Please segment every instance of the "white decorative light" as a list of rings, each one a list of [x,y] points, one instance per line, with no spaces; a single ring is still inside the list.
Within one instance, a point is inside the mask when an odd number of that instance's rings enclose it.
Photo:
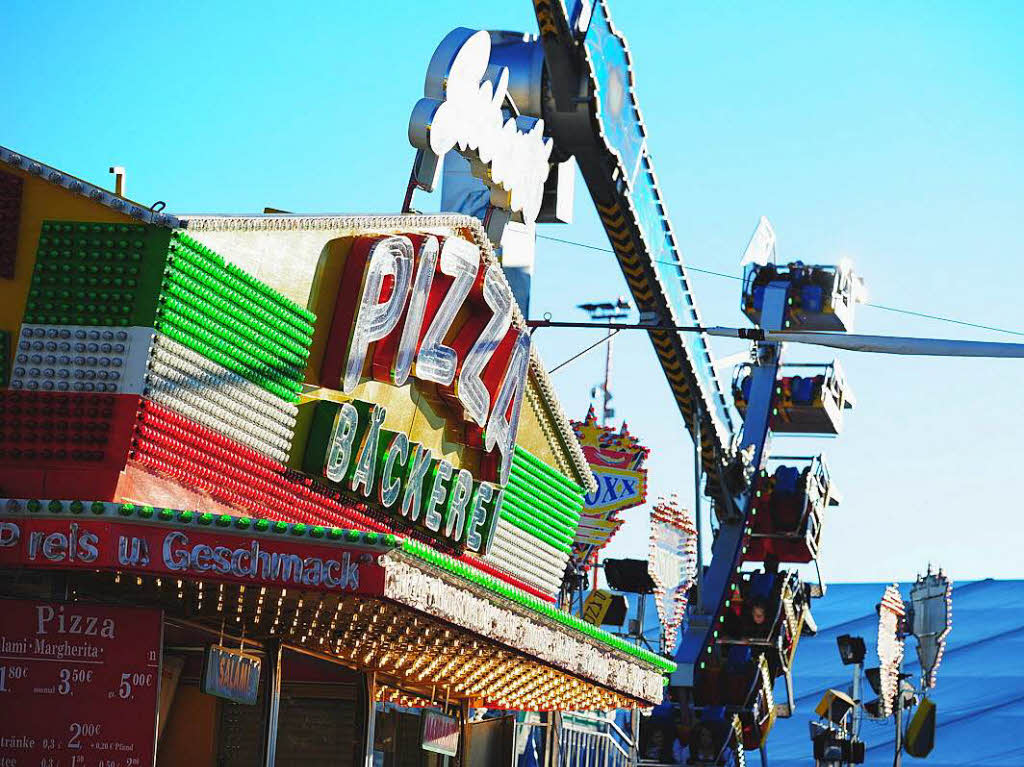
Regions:
[[[570,673],[578,675],[641,700],[658,701],[662,698],[662,677],[659,672],[632,658],[628,659],[584,639],[568,635],[564,629],[521,614],[512,603],[499,605],[467,588],[463,582],[458,585],[449,583],[442,577],[432,575],[392,553],[386,567],[385,597],[505,645],[519,652],[536,657]]]
[[[904,653],[904,643],[902,623],[906,612],[897,583],[887,586],[879,606],[877,645],[877,652],[879,661],[880,695],[883,716],[889,716],[893,711],[898,691],[899,675]]]
[[[689,512],[680,506],[676,494],[667,499],[661,498],[651,511],[648,571],[654,583],[655,602],[663,629],[664,648],[669,651],[674,650],[679,628],[682,624],[688,599],[688,592],[696,577],[697,545],[697,532],[695,524]]]

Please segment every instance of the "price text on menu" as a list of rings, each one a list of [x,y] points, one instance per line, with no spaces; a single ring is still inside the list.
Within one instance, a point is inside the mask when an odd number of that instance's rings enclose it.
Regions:
[[[161,611],[86,604],[0,599],[0,767],[149,767],[153,765],[160,667]]]

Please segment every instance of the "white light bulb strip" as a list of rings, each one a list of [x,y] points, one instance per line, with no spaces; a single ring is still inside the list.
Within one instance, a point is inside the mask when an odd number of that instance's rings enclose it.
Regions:
[[[294,432],[279,421],[267,416],[260,408],[248,407],[246,403],[224,392],[232,393],[230,384],[214,386],[200,381],[154,358],[150,363],[150,372],[146,379],[157,378],[171,383],[184,394],[196,395],[203,404],[204,409],[218,416],[225,410],[252,423],[268,434],[267,439],[272,442],[279,439],[286,449],[290,445]]]
[[[209,412],[210,405],[201,395],[189,392],[186,388],[152,373],[146,376],[147,384],[144,394],[146,397],[226,436],[246,446],[282,462],[287,459],[288,443],[260,429],[246,419],[229,413],[214,414]]]
[[[299,411],[295,405],[276,396],[204,356],[161,334],[157,334],[154,341],[153,357],[203,382],[226,389],[230,384],[232,396],[238,396],[248,405],[292,428]]]

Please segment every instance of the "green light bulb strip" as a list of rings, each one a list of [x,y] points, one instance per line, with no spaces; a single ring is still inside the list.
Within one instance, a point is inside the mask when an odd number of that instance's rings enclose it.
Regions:
[[[187,332],[183,331],[169,323],[161,322],[157,329],[165,335],[170,338],[230,370],[264,389],[288,402],[298,402],[299,397],[296,391],[281,385],[274,380],[239,362],[231,354],[224,350],[224,344],[216,344],[207,343]]]
[[[513,460],[513,467],[512,472],[518,476],[528,485],[534,484],[543,487],[550,494],[556,496],[564,496],[568,504],[583,506],[583,496],[570,492],[562,485],[556,482],[550,473],[543,473],[536,467],[518,460],[518,455]]]
[[[196,252],[207,257],[214,263],[226,269],[234,275],[286,309],[311,322],[315,322],[315,315],[239,267],[226,261],[222,256],[180,231],[175,233],[175,240]]]
[[[28,323],[62,325],[148,326],[152,324],[161,275],[165,264],[170,232],[159,227],[122,224],[106,224],[64,221],[47,221],[42,224],[23,322]]]
[[[573,495],[552,489],[551,485],[536,480],[527,472],[513,464],[509,482],[515,486],[519,492],[529,495],[535,493],[540,494],[554,507],[567,523],[574,524],[578,522],[583,506],[583,501]]]
[[[194,258],[194,263],[235,290],[248,295],[256,303],[304,332],[311,334],[313,330],[312,322],[315,321],[315,315],[288,299],[242,270],[232,265],[225,265],[223,258],[188,237],[176,232],[174,253],[190,253]]]
[[[234,357],[245,366],[294,392],[301,390],[302,377],[300,372],[288,367],[281,368],[265,360],[270,355],[262,354],[249,343],[240,338],[231,338],[229,333],[223,337],[204,325],[201,316],[194,318],[183,312],[175,311],[166,305],[160,308],[156,325],[157,329],[161,329],[169,323]],[[195,312],[188,312],[194,316]]]
[[[226,316],[220,321],[230,324],[225,317],[230,317],[236,324],[248,327],[297,356],[300,364],[305,364],[309,354],[309,347],[296,341],[278,329],[277,325],[283,324],[274,317],[271,324],[236,304],[223,298],[212,290],[183,273],[172,268],[168,270],[164,280],[164,290],[210,313],[218,312]]]
[[[404,539],[401,545],[404,552],[440,569],[461,577],[562,625],[622,652],[628,654],[656,667],[663,672],[670,673],[676,669],[676,664],[644,648],[638,647],[556,607],[453,558],[411,539]]]
[[[239,320],[177,285],[165,284],[162,300],[169,305],[174,301],[188,307],[193,311],[206,318],[212,330],[214,326],[229,329],[269,353],[274,360],[278,360],[282,363],[304,369],[306,360],[274,341],[258,327],[254,328],[243,320]]]
[[[529,473],[548,484],[552,484],[566,494],[578,499],[581,504],[585,495],[583,488],[572,482],[562,474],[552,468],[523,448],[517,445],[514,454],[514,462],[518,459],[526,470],[533,470]]]
[[[544,516],[550,518],[553,524],[564,526],[573,530],[577,527],[581,512],[581,506],[567,508],[567,501],[563,499],[557,501],[544,489],[537,482],[531,485],[513,470],[505,489],[506,495],[511,495],[528,506],[535,505]]]
[[[184,249],[179,248],[172,253],[168,270],[169,276],[173,279],[182,274],[218,294],[225,300],[260,318],[264,323],[276,327],[282,332],[287,334],[304,346],[310,346],[312,336],[271,312],[249,297],[250,291],[242,292],[235,290],[216,277],[211,275],[202,268],[202,263],[196,255]]]
[[[285,380],[301,381],[304,375],[304,366],[292,364],[269,351],[262,343],[253,343],[236,329],[214,321],[201,311],[171,296],[164,296],[157,315],[162,318],[179,317],[192,322],[206,333],[217,337],[266,366],[268,370],[276,371]]]
[[[570,527],[552,522],[549,516],[539,511],[536,503],[532,503],[512,497],[506,490],[502,497],[502,513],[507,509],[509,513],[523,519],[557,540],[570,545],[575,535],[575,526]]]
[[[572,540],[563,535],[551,533],[550,529],[544,527],[534,519],[520,510],[503,504],[502,509],[499,513],[500,518],[510,524],[517,527],[522,531],[564,553],[570,553]]]

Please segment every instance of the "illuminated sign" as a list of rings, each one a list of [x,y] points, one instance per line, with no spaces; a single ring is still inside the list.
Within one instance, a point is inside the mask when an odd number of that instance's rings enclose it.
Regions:
[[[433,457],[431,449],[410,441],[408,434],[382,429],[386,414],[386,407],[357,401],[345,403],[317,402],[303,467],[307,472],[320,475],[344,490],[362,495],[392,514],[395,520],[413,525],[435,538],[442,538],[452,544],[482,554],[489,550],[494,534],[502,490],[490,482],[476,482],[468,469],[456,469],[450,461]]]
[[[586,561],[592,552],[605,546],[624,522],[616,517],[619,511],[640,505],[646,500],[647,473],[643,466],[650,451],[630,434],[625,424],[619,430],[599,425],[592,407],[583,422],[573,422],[573,428],[597,483],[597,489],[584,497],[584,505],[574,541],[576,561]]]
[[[655,602],[663,629],[665,650],[674,650],[678,631],[682,623],[687,603],[689,589],[696,580],[697,531],[689,512],[678,506],[678,500],[673,496],[670,500],[661,500],[653,508],[651,514],[648,571],[655,585]]]
[[[583,619],[589,623],[596,626],[601,626],[610,609],[613,600],[613,596],[611,592],[603,589],[598,589],[591,592],[584,603],[582,615]]]
[[[461,415],[468,442],[480,444],[486,453],[498,452],[497,476],[500,484],[507,483],[530,360],[530,335],[512,326],[514,298],[498,264],[487,264],[477,246],[458,237],[441,238],[431,235],[359,237],[346,260],[321,376],[325,386],[340,386],[343,392],[352,393],[367,370],[374,379],[402,386],[410,377],[436,386],[438,398],[451,403]]]
[[[595,491],[585,496],[585,504],[588,515],[596,516],[604,512],[616,511],[639,505],[643,502],[646,495],[646,473],[591,464],[591,467],[598,485]]]
[[[226,699],[240,704],[253,705],[257,703],[261,664],[261,658],[219,645],[209,645],[205,651],[201,682],[201,692]]]
[[[491,204],[521,214],[525,223],[533,224],[540,210],[553,142],[545,139],[543,121],[525,117],[505,117],[503,106],[507,94],[509,73],[506,67],[499,68],[494,82],[486,78],[491,50],[490,36],[487,32],[458,28],[449,33],[436,50],[430,62],[422,99],[413,108],[408,131],[410,143],[419,150],[440,159],[454,148],[465,156],[491,191]]]
[[[424,710],[422,715],[423,721],[422,738],[421,743],[424,750],[453,757],[457,755],[459,739],[459,729],[458,720],[430,710]]]

